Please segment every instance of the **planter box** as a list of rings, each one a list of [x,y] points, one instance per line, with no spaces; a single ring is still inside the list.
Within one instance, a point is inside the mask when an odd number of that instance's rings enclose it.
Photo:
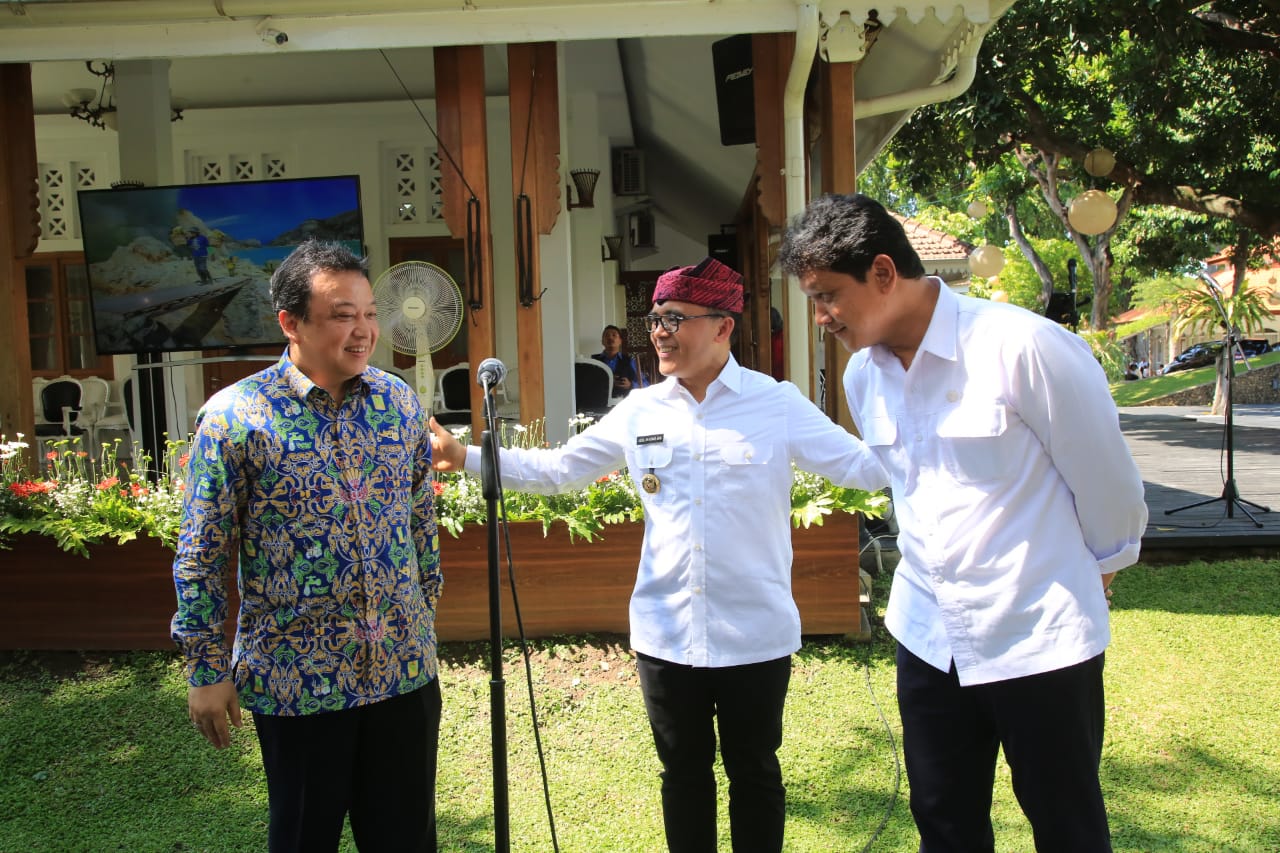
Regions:
[[[577,540],[571,543],[562,525],[556,524],[545,538],[540,523],[511,524],[511,543],[521,615],[527,636],[629,631],[628,607],[635,580],[643,533],[643,524],[606,525],[603,536],[589,542]],[[858,567],[859,525],[855,516],[839,514],[827,517],[824,526],[793,530],[793,589],[804,634],[857,634],[860,630],[860,597]],[[486,640],[490,635],[489,621],[487,535],[483,526],[474,526],[455,539],[445,532],[440,540],[445,584],[437,620],[440,640]],[[504,552],[499,567],[503,601],[502,626],[504,636],[518,635]]]
[[[0,649],[127,650],[172,648],[168,624],[176,608],[172,576],[172,552],[152,538],[122,544],[90,546],[90,559],[63,552],[47,536],[15,536],[13,550],[0,552]],[[634,584],[643,530],[640,524],[609,525],[597,540],[571,542],[559,525],[544,538],[540,523],[512,523],[510,539],[526,636],[628,631],[628,603]],[[854,516],[829,516],[823,526],[793,531],[793,588],[805,634],[842,634],[859,632],[858,525]],[[487,532],[483,526],[469,526],[459,538],[440,534],[445,587],[436,624],[441,641],[488,639],[489,632]],[[514,636],[517,630],[504,555],[501,566],[504,635]],[[227,636],[234,635],[235,596],[233,590]]]
[[[154,538],[145,537],[123,544],[91,545],[89,559],[60,550],[50,537],[29,534],[14,537],[11,549],[0,553],[0,649],[67,650],[130,650],[175,648],[169,636],[169,623],[177,607],[172,575],[173,552]],[[235,622],[228,620],[232,632]]]

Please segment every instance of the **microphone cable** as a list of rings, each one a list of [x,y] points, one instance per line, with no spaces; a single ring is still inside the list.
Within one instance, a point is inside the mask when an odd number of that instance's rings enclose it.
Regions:
[[[559,853],[559,848],[544,750],[541,739],[531,664],[531,655],[523,623],[518,597],[514,564],[511,553],[510,532],[505,503],[505,492],[499,480],[500,497],[498,504],[509,583],[520,648],[524,666],[526,686],[530,705],[530,715],[539,767],[545,808],[547,815],[553,851]]]
[[[870,654],[863,658],[864,682],[888,739],[894,759],[894,774],[893,789],[889,797],[885,812],[875,830],[861,849],[861,853],[868,853],[879,838],[890,820],[900,795],[901,787],[902,765],[894,733],[875,692],[871,679],[870,664]],[[858,552],[859,559],[869,547],[883,539],[897,539],[894,534],[883,534],[876,536],[871,536]],[[868,631],[874,629],[868,613]]]
[[[526,686],[530,709],[530,714],[542,788],[544,804],[547,815],[553,851],[559,853],[559,849],[544,749],[541,737],[533,679],[530,651],[519,604],[515,571],[511,550],[510,529],[505,500],[505,490],[502,486],[500,476],[495,476],[498,493],[497,505],[512,602],[516,621],[518,640],[523,660]],[[484,383],[485,405],[487,411],[496,412],[492,389]],[[495,436],[494,455],[500,454],[500,433]]]

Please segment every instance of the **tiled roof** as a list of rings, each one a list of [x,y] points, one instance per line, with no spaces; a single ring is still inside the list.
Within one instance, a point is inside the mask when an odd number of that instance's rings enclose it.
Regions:
[[[902,224],[910,242],[922,261],[965,260],[973,249],[971,245],[896,213],[891,214]]]

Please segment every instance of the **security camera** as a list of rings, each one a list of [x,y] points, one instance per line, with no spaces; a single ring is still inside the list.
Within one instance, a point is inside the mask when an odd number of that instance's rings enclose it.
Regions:
[[[289,38],[287,33],[273,29],[263,29],[260,33],[260,37],[263,42],[269,45],[282,46],[288,42]]]

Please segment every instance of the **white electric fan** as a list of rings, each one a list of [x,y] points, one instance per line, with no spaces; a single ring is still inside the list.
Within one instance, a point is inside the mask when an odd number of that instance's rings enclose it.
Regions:
[[[434,381],[431,354],[447,346],[461,329],[463,314],[463,301],[460,287],[446,271],[431,263],[420,261],[406,261],[392,266],[377,278],[373,286],[380,327],[389,335],[393,351],[415,357],[414,386],[422,407],[430,414],[433,407]]]

